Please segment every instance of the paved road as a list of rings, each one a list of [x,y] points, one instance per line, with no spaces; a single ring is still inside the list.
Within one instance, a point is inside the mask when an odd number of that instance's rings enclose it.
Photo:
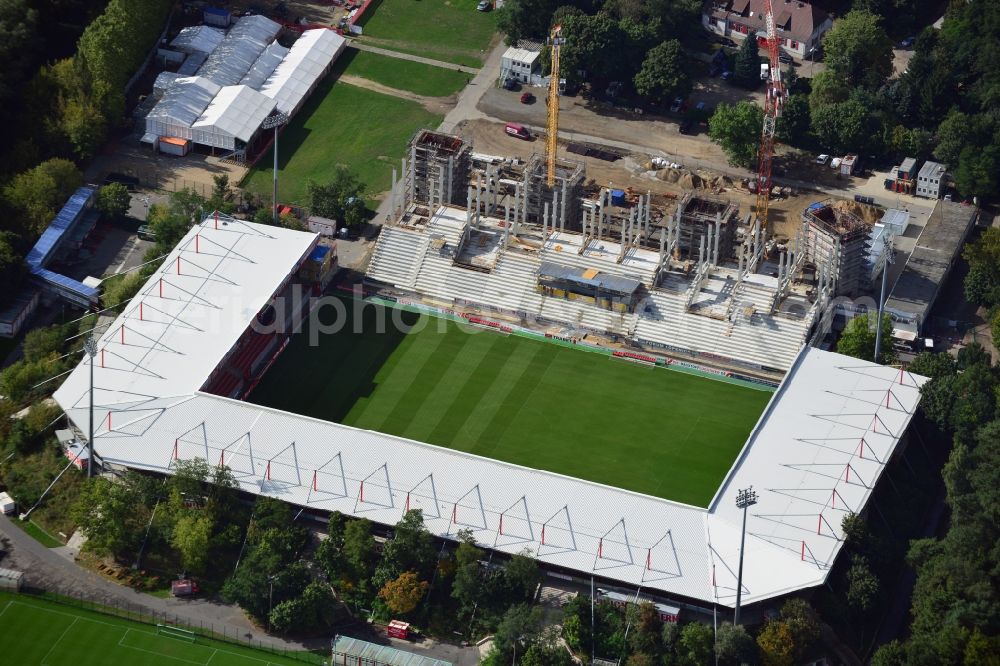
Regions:
[[[181,622],[191,625],[213,628],[216,632],[244,638],[251,633],[253,641],[277,648],[292,649],[305,649],[307,644],[265,635],[252,626],[239,607],[207,599],[192,600],[162,599],[116,584],[78,566],[73,561],[72,551],[65,547],[52,549],[46,548],[9,521],[7,517],[0,515],[0,548],[9,551],[3,562],[3,567],[24,571],[27,585],[71,596],[84,597],[112,606],[128,604],[131,609],[149,613],[153,612],[175,616]]]
[[[348,41],[348,48],[353,48],[360,51],[365,51],[399,59],[412,61],[442,68],[460,71],[466,73],[475,74],[480,71],[476,68],[464,66],[424,57],[400,52],[370,45],[354,40]]]

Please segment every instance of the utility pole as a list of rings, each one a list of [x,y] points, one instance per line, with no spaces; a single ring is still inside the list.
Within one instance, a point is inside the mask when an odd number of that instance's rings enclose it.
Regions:
[[[274,129],[273,150],[273,178],[272,201],[272,208],[273,224],[278,225],[278,201],[277,197],[278,187],[278,136],[279,128],[284,125],[289,121],[289,117],[285,114],[281,112],[276,112],[275,114],[266,118],[260,128],[265,130],[270,129]]]
[[[94,456],[94,362],[97,352],[97,346],[93,336],[89,336],[84,344],[84,350],[90,361],[89,413],[88,453],[87,470],[87,475],[89,479],[93,476]]]
[[[892,242],[891,238],[883,238],[883,250],[884,260],[882,272],[881,290],[879,303],[878,316],[876,324],[876,332],[875,351],[873,361],[879,363],[881,344],[883,315],[886,298],[887,278],[889,267],[894,263]],[[882,233],[885,233],[888,228],[886,226]]]
[[[739,620],[742,591],[742,579],[743,567],[747,509],[751,506],[757,503],[757,494],[753,491],[752,486],[749,489],[739,489],[735,505],[743,511],[740,551],[738,570],[737,593],[734,620],[734,626],[739,626]]]

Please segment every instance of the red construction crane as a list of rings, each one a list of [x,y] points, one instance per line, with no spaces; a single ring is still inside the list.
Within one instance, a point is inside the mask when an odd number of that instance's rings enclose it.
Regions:
[[[764,0],[764,13],[767,34],[765,44],[769,58],[769,64],[767,74],[762,73],[762,78],[766,80],[766,94],[763,124],[758,155],[758,166],[756,183],[757,195],[755,214],[760,223],[762,237],[766,238],[767,229],[769,197],[772,186],[772,164],[776,119],[780,117],[783,104],[787,94],[782,84],[778,46],[779,42],[775,29],[771,0]],[[748,39],[756,37],[748,35]]]

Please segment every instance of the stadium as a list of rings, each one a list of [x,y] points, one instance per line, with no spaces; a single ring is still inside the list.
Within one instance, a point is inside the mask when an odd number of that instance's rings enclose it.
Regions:
[[[457,170],[465,148],[421,132],[390,195],[393,213],[374,249],[363,286],[324,295],[336,252],[314,234],[250,223],[215,213],[195,225],[97,342],[96,354],[71,373],[54,396],[84,436],[93,425],[95,454],[103,463],[169,474],[177,460],[199,457],[231,468],[244,491],[278,498],[317,513],[337,511],[391,526],[409,509],[420,509],[430,532],[446,540],[469,529],[480,544],[503,554],[530,550],[550,572],[608,586],[636,587],[693,610],[735,605],[743,512],[734,503],[738,490],[754,487],[759,501],[747,511],[742,603],[761,602],[824,584],[843,543],[842,516],[862,512],[886,465],[903,446],[924,378],[806,345],[835,286],[821,266],[810,290],[798,279],[808,247],[800,243],[768,265],[760,235],[724,203],[681,201],[676,214],[659,217],[649,197],[624,202],[615,192],[574,195],[569,184],[534,193],[530,161],[520,181],[504,176],[495,165]],[[414,156],[432,141],[449,153],[435,173]],[[583,182],[575,167],[566,164],[567,181]]]

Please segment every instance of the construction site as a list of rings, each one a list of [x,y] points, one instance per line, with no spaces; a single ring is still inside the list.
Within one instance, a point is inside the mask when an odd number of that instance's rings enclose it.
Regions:
[[[534,154],[524,159],[482,154],[460,137],[424,130],[417,133],[392,182],[389,217],[370,257],[366,278],[372,288],[383,295],[409,298],[451,310],[483,314],[571,339],[634,349],[778,380],[815,333],[831,297],[860,290],[865,283],[869,225],[848,210],[826,202],[807,206],[786,236],[773,238],[748,208],[722,195],[694,191],[681,196],[601,186],[589,179],[584,163],[557,156],[550,185],[545,155]]]

